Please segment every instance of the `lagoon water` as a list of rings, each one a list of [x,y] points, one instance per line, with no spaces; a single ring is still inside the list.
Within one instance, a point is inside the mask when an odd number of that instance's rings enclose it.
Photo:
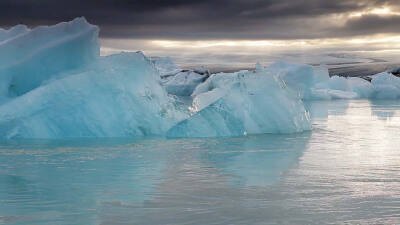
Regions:
[[[261,135],[242,137],[206,139],[164,139],[160,138],[140,140],[112,139],[86,139],[57,141],[35,140],[4,141],[0,145],[0,224],[175,224],[319,224],[323,223],[386,224],[400,223],[400,101],[351,100],[347,101],[328,101],[307,103],[313,122],[313,131],[289,135]]]

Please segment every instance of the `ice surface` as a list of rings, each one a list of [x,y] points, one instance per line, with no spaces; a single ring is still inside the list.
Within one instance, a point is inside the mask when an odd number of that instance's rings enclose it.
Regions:
[[[1,29],[0,27],[0,42],[7,41],[18,36],[18,35],[22,35],[28,32],[29,32],[29,28],[27,26],[23,25],[17,25],[9,29]]]
[[[280,78],[273,75],[264,70],[259,70],[256,72],[244,72],[229,74],[220,74],[211,78],[207,81],[211,90],[201,93],[198,91],[194,101],[194,105],[192,109],[195,113],[193,116],[179,123],[168,131],[167,135],[170,137],[207,137],[230,136],[237,136],[249,134],[266,133],[288,133],[299,132],[311,129],[311,125],[308,113],[304,108],[302,101],[291,92],[287,90],[285,84]],[[215,86],[219,82],[226,84],[224,89],[221,87],[210,87],[213,82]]]
[[[347,99],[366,98],[370,98],[373,94],[373,89],[371,83],[361,78],[355,77],[351,77],[347,78],[343,77],[334,76],[329,79],[325,81],[316,84],[311,91],[311,95],[307,98],[312,99]]]
[[[203,66],[201,66],[196,68],[195,67],[194,72],[199,74],[208,76],[210,75],[210,71],[205,67]]]
[[[373,76],[371,82],[357,77],[349,77],[349,78],[334,76],[327,80],[323,82],[318,83],[312,88],[312,92],[311,99],[353,99],[357,98],[382,99],[396,99],[400,98],[400,78],[393,75],[393,74],[387,72],[383,72]]]
[[[19,96],[39,86],[45,81],[60,74],[69,70],[77,69],[99,57],[99,46],[97,37],[99,29],[95,26],[91,25],[83,18],[78,18],[70,22],[57,24],[53,26],[41,26],[28,31],[26,27],[20,25],[8,31],[8,33],[13,33],[12,37],[0,43],[0,96],[5,97]]]
[[[274,64],[273,64],[266,69],[272,73],[275,74],[285,81],[286,84],[302,98],[309,98],[310,93],[312,87],[319,82],[323,82],[324,81],[329,80],[329,74],[327,69],[323,67],[313,67],[309,65],[299,64],[291,64],[284,62],[279,62]]]
[[[182,71],[168,78],[167,79],[163,84],[165,87],[167,92],[174,95],[183,96],[190,96],[196,87],[205,80],[206,80],[208,76],[200,74],[193,71]]]
[[[256,71],[265,71],[268,75],[266,76],[276,76],[283,80],[288,89],[300,98],[304,100],[319,100],[342,99],[367,98],[373,97],[374,90],[371,83],[363,79],[355,77],[353,78],[338,77],[338,76],[329,77],[327,68],[322,66],[314,67],[309,65],[297,64],[291,64],[284,62],[277,62],[265,68],[258,64],[256,66]],[[208,80],[198,86],[193,93],[192,96],[196,97],[200,94],[218,88],[224,89],[234,82],[238,74],[245,74],[249,71],[239,71],[239,72],[227,74],[228,73],[214,74]],[[195,97],[194,102],[198,105],[198,102]]]
[[[8,138],[54,138],[77,137],[126,137],[152,135],[162,135],[179,119],[170,100],[159,83],[159,75],[154,68],[151,62],[141,53],[122,53],[102,58],[88,67],[86,71],[69,75],[44,85],[6,103],[0,106],[0,136]]]
[[[172,76],[182,71],[182,69],[177,66],[172,60],[170,57],[152,57],[151,60],[160,74],[161,78],[165,78],[169,76]]]
[[[229,89],[233,83],[237,82],[239,78],[239,77],[243,76],[248,73],[250,72],[246,70],[242,70],[244,71],[240,71],[232,73],[219,73],[211,75],[206,81],[198,85],[194,91],[193,90],[192,96],[195,97],[201,94],[218,88],[223,89]]]
[[[152,60],[162,79],[162,83],[168,93],[179,96],[190,96],[196,87],[201,83],[207,79],[209,75],[209,71],[204,67],[200,67],[193,70],[184,70],[180,68],[174,63],[170,57],[154,57],[150,60]]]
[[[283,62],[278,62],[266,68],[267,70],[283,79],[290,89],[298,95],[304,100],[320,100],[343,99],[377,98],[392,99],[400,97],[399,87],[400,79],[387,72],[373,76],[372,82],[368,82],[367,80],[357,77],[343,77],[335,76],[329,77],[328,71],[324,66],[315,67],[299,64],[290,64]]]
[[[374,98],[379,99],[396,99],[400,98],[400,78],[395,76],[394,75],[387,72],[383,72],[373,76],[372,80],[371,81],[374,91]]]

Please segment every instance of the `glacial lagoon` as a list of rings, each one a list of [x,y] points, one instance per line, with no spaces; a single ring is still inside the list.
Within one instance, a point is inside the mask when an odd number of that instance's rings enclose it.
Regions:
[[[295,224],[350,223],[391,224],[400,223],[400,100],[334,100],[305,102],[306,109],[310,112],[313,130],[292,134],[266,134],[218,138],[152,138],[138,139],[92,138],[54,140],[36,139],[2,140],[0,147],[0,224],[149,224]]]

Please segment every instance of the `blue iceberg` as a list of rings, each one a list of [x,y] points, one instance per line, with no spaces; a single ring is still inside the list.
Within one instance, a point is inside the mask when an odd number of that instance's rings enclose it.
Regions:
[[[178,118],[180,113],[175,110],[171,99],[158,82],[158,75],[151,63],[142,53],[122,53],[120,54],[103,57],[83,70],[46,83],[23,95],[8,101],[0,106],[0,136],[8,138],[54,138],[77,137],[122,137],[156,135],[163,135],[166,131]]]
[[[207,79],[210,73],[204,68],[189,71],[181,70],[168,58],[148,58],[140,52],[123,53],[107,56],[99,56],[98,27],[90,24],[83,18],[78,18],[70,22],[66,22],[51,26],[41,26],[31,30],[22,25],[6,30],[0,30],[0,76],[1,80],[0,95],[0,138],[61,138],[84,137],[125,137],[158,136],[232,136],[254,133],[291,133],[310,129],[311,125],[307,113],[300,99],[293,95],[282,80],[274,75],[251,72],[222,76],[229,84],[222,88],[205,90],[200,94],[201,87],[218,78]],[[182,104],[180,96],[192,96],[193,102],[188,104]]]
[[[244,71],[238,73],[228,74],[221,74],[210,77],[207,81],[196,89],[193,104],[191,109],[195,112],[191,117],[179,123],[170,129],[167,134],[170,137],[208,137],[231,136],[239,136],[248,134],[271,133],[292,133],[305,131],[311,129],[310,119],[308,113],[305,109],[303,103],[286,85],[280,78],[271,74],[264,70],[254,72]]]
[[[224,73],[210,74],[207,69],[184,70],[175,65],[170,58],[155,57],[149,58],[140,52],[128,52],[107,56],[100,56],[100,48],[98,39],[99,27],[90,24],[83,18],[77,18],[72,21],[50,26],[41,26],[31,30],[22,24],[6,30],[0,28],[0,138],[62,138],[85,137],[141,137],[146,136],[199,137],[239,136],[248,134],[271,133],[292,133],[310,130],[311,124],[308,111],[304,107],[303,100],[365,98],[390,99],[400,98],[400,79],[388,71],[371,77],[371,82],[358,78],[330,77],[326,68],[307,65],[279,62],[267,67],[257,64],[255,71],[246,70],[233,73]]]
[[[99,52],[98,34],[99,30],[97,26],[91,25],[83,18],[78,18],[70,22],[66,22],[51,26],[41,26],[29,31],[25,26],[18,26],[9,30],[5,33],[13,33],[6,36],[0,44],[0,95],[3,99],[22,95],[38,87],[44,82],[69,71],[78,69],[95,60],[99,57],[100,51]],[[4,36],[0,34],[0,39]]]

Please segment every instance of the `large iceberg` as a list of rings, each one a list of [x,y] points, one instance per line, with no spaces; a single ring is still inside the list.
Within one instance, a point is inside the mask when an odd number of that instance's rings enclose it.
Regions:
[[[257,133],[291,133],[310,129],[310,122],[301,100],[289,89],[281,78],[263,70],[254,73],[250,71],[239,73],[214,76],[208,81],[209,71],[204,68],[192,70],[183,70],[178,67],[168,58],[148,58],[140,52],[132,53],[123,53],[103,57],[99,57],[98,28],[90,24],[83,18],[78,18],[72,21],[51,26],[41,26],[31,30],[22,25],[0,32],[0,71],[1,84],[0,119],[0,138],[55,138],[78,137],[130,137],[160,135],[179,136],[227,136]],[[215,88],[204,89],[205,85],[225,79],[225,85]],[[181,96],[190,96],[194,100],[181,105]]]
[[[180,113],[175,111],[170,98],[158,82],[158,74],[148,59],[142,53],[122,53],[105,57],[90,65],[86,70],[71,74],[43,85],[19,97],[15,98],[0,106],[0,136],[10,138],[16,137],[23,138],[53,138],[76,137],[128,137],[152,135],[163,135],[179,118]]]
[[[161,85],[159,74],[150,60],[140,52],[134,53],[124,53],[103,57],[99,57],[98,28],[86,22],[85,18],[78,18],[70,22],[58,24],[54,26],[43,26],[30,30],[21,28],[13,35],[9,35],[7,40],[0,42],[0,73],[2,88],[2,101],[0,105],[0,138],[54,138],[77,137],[128,137],[154,135],[164,135],[169,128],[178,121],[186,118],[185,114],[175,110],[173,99],[165,91]]]
[[[170,58],[160,57],[149,58],[140,52],[123,53],[107,56],[99,56],[98,27],[90,24],[83,18],[78,18],[73,21],[30,29],[21,24],[7,30],[0,29],[0,138],[58,138],[81,137],[133,137],[144,136],[199,137],[235,136],[250,134],[267,133],[293,133],[312,129],[308,112],[304,107],[303,100],[350,98],[364,98],[395,99],[400,98],[400,79],[389,71],[373,76],[371,82],[358,78],[330,77],[326,68],[307,65],[279,62],[265,68],[258,63],[254,71],[245,70],[233,73],[219,73],[210,75],[209,71],[204,68],[185,70],[178,67]]]

